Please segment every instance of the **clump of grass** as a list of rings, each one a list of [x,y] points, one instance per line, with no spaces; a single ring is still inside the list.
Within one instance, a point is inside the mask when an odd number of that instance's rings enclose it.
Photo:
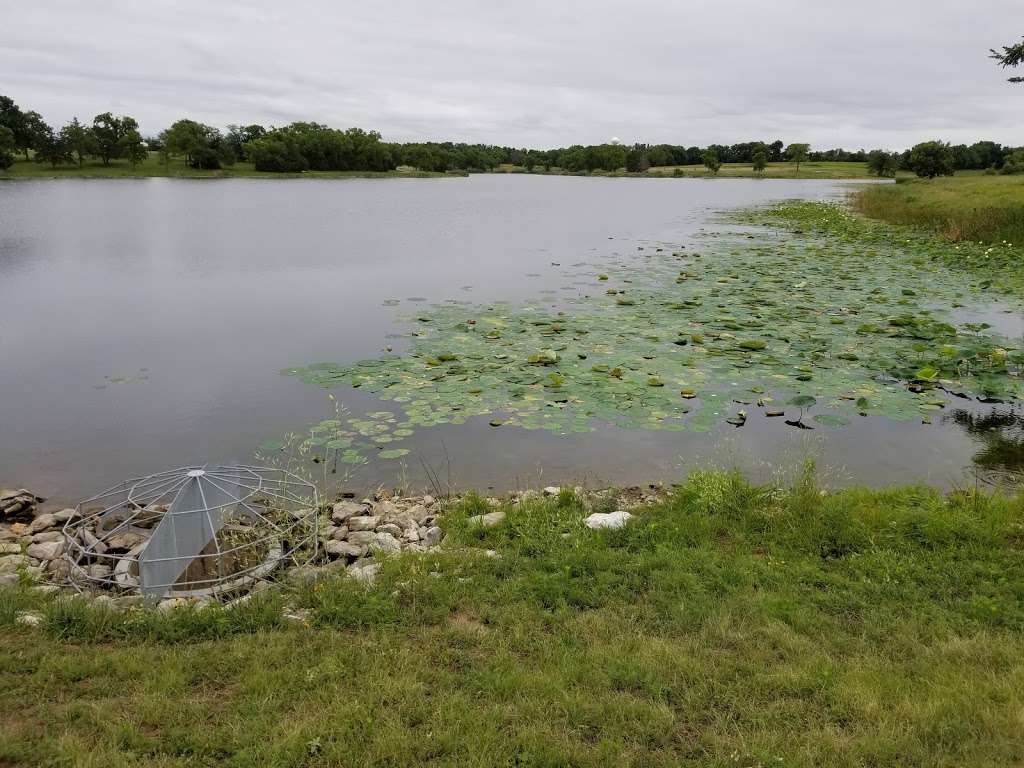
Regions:
[[[948,179],[903,181],[894,185],[873,185],[860,190],[853,198],[853,208],[865,215],[892,223],[912,226],[929,231],[942,238],[958,242],[963,241],[993,243],[1005,242],[1024,244],[1024,179],[1011,176],[956,176]]]

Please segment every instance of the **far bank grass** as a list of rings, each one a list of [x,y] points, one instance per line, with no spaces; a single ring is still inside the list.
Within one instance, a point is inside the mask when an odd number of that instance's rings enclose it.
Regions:
[[[925,486],[823,493],[807,472],[786,490],[752,486],[736,473],[706,472],[693,475],[664,503],[636,511],[638,518],[622,531],[589,531],[580,522],[587,511],[572,493],[505,507],[506,520],[491,530],[470,529],[465,518],[490,508],[473,497],[449,509],[445,553],[389,561],[373,587],[338,579],[267,596],[238,609],[114,615],[16,590],[0,594],[0,765],[248,766],[1011,766],[1024,762],[1024,500],[963,492],[945,496]],[[13,615],[28,606],[42,610],[45,623],[35,630],[14,624]],[[284,603],[308,611],[305,625],[281,618]]]
[[[318,178],[324,179],[345,178],[423,178],[449,175],[442,173],[424,172],[405,167],[387,172],[349,171],[309,171],[299,174],[273,173],[256,171],[251,163],[238,162],[232,166],[217,170],[203,170],[189,167],[181,157],[172,158],[165,166],[157,153],[149,153],[147,159],[133,167],[125,160],[114,160],[108,165],[90,158],[81,167],[77,164],[66,164],[55,167],[19,157],[11,168],[4,172],[0,170],[0,181],[7,179],[46,178],[144,178],[153,177],[198,178]]]
[[[913,226],[930,231],[943,238],[955,241],[1007,242],[1024,245],[1024,175],[961,175],[951,177],[929,180],[906,180],[893,185],[872,186],[861,190],[853,197],[853,207],[865,215],[893,223]]]
[[[763,172],[755,172],[750,163],[724,163],[717,174],[712,174],[704,165],[691,165],[655,167],[641,173],[628,173],[623,169],[615,172],[595,171],[589,175],[602,176],[655,177],[720,178],[832,179],[861,179],[878,178],[870,174],[866,163],[852,162],[810,162],[800,164],[799,169],[794,164],[787,162],[774,162],[769,164]],[[502,165],[495,171],[501,173],[527,173],[523,166]],[[580,175],[554,168],[547,172],[537,168],[534,173],[560,175]],[[901,171],[900,176],[908,175]]]

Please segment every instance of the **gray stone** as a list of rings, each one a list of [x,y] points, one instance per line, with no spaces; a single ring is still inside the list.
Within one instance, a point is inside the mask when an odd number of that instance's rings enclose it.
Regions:
[[[376,534],[372,531],[353,531],[348,534],[347,540],[351,543],[360,546],[368,546],[376,540]]]
[[[410,542],[419,542],[421,537],[419,532],[416,526],[410,526],[403,534],[404,539]]]
[[[112,568],[108,565],[100,563],[96,563],[88,566],[86,570],[87,575],[92,579],[99,580],[105,580],[110,579],[113,573]]]
[[[347,520],[347,524],[350,531],[372,531],[383,522],[381,518],[377,516],[359,516],[357,517],[352,517]]]
[[[546,496],[555,496],[559,494],[561,490],[559,486],[550,486],[543,488],[543,494]]]
[[[375,530],[379,533],[387,533],[397,538],[402,535],[402,528],[394,523],[386,523],[378,526]]]
[[[22,550],[21,545],[15,542],[0,542],[0,556],[15,554],[20,554]]]
[[[27,549],[28,556],[42,561],[48,561],[53,560],[61,556],[64,550],[64,541],[57,541],[55,542],[47,542],[30,545]]]
[[[73,508],[66,508],[53,513],[52,512],[54,518],[60,523],[62,524],[78,517],[78,512]]]
[[[435,498],[430,495],[426,495],[422,497],[422,504],[426,507],[432,506],[435,502]]]
[[[15,573],[0,573],[0,586],[15,586],[19,584],[20,580],[19,574]]]
[[[126,551],[130,550],[146,541],[147,537],[139,533],[128,531],[112,537],[105,542],[109,550],[122,550]]]
[[[367,582],[373,582],[379,571],[380,565],[376,563],[366,563],[366,561],[357,561],[357,563],[349,567],[348,573],[355,578]]]
[[[493,512],[469,517],[467,521],[471,527],[477,526],[487,528],[493,527],[503,522],[506,516],[505,512],[500,510]]]
[[[21,568],[26,567],[30,564],[29,559],[26,555],[19,554],[0,557],[0,574],[5,573],[16,573]]]
[[[437,526],[431,526],[425,533],[421,540],[422,544],[426,547],[433,547],[438,545],[441,541],[443,537],[443,532],[441,528]]]
[[[31,539],[32,543],[44,543],[58,541],[64,541],[64,534],[59,530],[48,530],[34,535]]]
[[[343,523],[351,517],[365,514],[366,508],[363,504],[349,500],[343,500],[334,504],[332,510],[331,519],[337,523]]]
[[[431,514],[427,507],[421,504],[417,504],[409,508],[406,512],[407,517],[418,524],[424,522]]]
[[[346,541],[331,540],[325,546],[325,550],[329,556],[339,558],[356,558],[365,554],[366,548]]]
[[[29,526],[28,533],[35,534],[48,529],[58,526],[59,522],[53,514],[46,513],[40,515],[33,520]]]
[[[347,526],[341,526],[333,530],[331,534],[330,538],[336,540],[343,540],[347,538],[350,532]]]
[[[389,533],[376,533],[376,541],[371,546],[371,548],[385,552],[399,552],[401,549],[401,544],[394,536]]]

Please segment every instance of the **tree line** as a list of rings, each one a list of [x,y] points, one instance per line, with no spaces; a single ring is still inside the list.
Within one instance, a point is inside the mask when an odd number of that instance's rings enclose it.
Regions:
[[[174,156],[196,169],[220,169],[241,161],[252,163],[257,171],[291,173],[307,171],[389,171],[404,165],[431,172],[464,171],[490,171],[504,164],[522,167],[530,172],[557,169],[569,173],[626,171],[638,174],[657,167],[702,165],[715,174],[724,163],[749,164],[755,172],[763,172],[770,162],[791,161],[799,172],[800,163],[828,161],[865,162],[878,176],[891,176],[904,168],[923,176],[950,175],[954,170],[983,169],[1006,172],[1024,172],[1024,151],[989,141],[955,145],[927,141],[903,152],[829,150],[813,152],[808,144],[754,141],[703,147],[666,144],[632,144],[608,143],[541,150],[492,145],[449,142],[387,143],[378,132],[354,128],[343,130],[312,122],[296,122],[286,126],[229,125],[225,131],[190,119],[180,119],[155,136],[142,137],[136,119],[105,112],[83,124],[77,117],[59,129],[49,126],[37,111],[23,110],[7,96],[0,96],[0,170],[11,166],[17,153],[54,167],[64,164],[83,164],[91,157],[108,166],[114,160],[127,160],[133,167],[154,152],[166,166]]]

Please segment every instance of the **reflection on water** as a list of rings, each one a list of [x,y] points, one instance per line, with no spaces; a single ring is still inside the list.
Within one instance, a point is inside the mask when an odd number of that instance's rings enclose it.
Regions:
[[[953,410],[945,419],[959,426],[975,441],[979,448],[972,458],[977,478],[987,484],[1002,486],[1019,484],[1024,475],[1024,416],[1017,405],[1003,405],[984,413],[977,413],[962,409]]]

